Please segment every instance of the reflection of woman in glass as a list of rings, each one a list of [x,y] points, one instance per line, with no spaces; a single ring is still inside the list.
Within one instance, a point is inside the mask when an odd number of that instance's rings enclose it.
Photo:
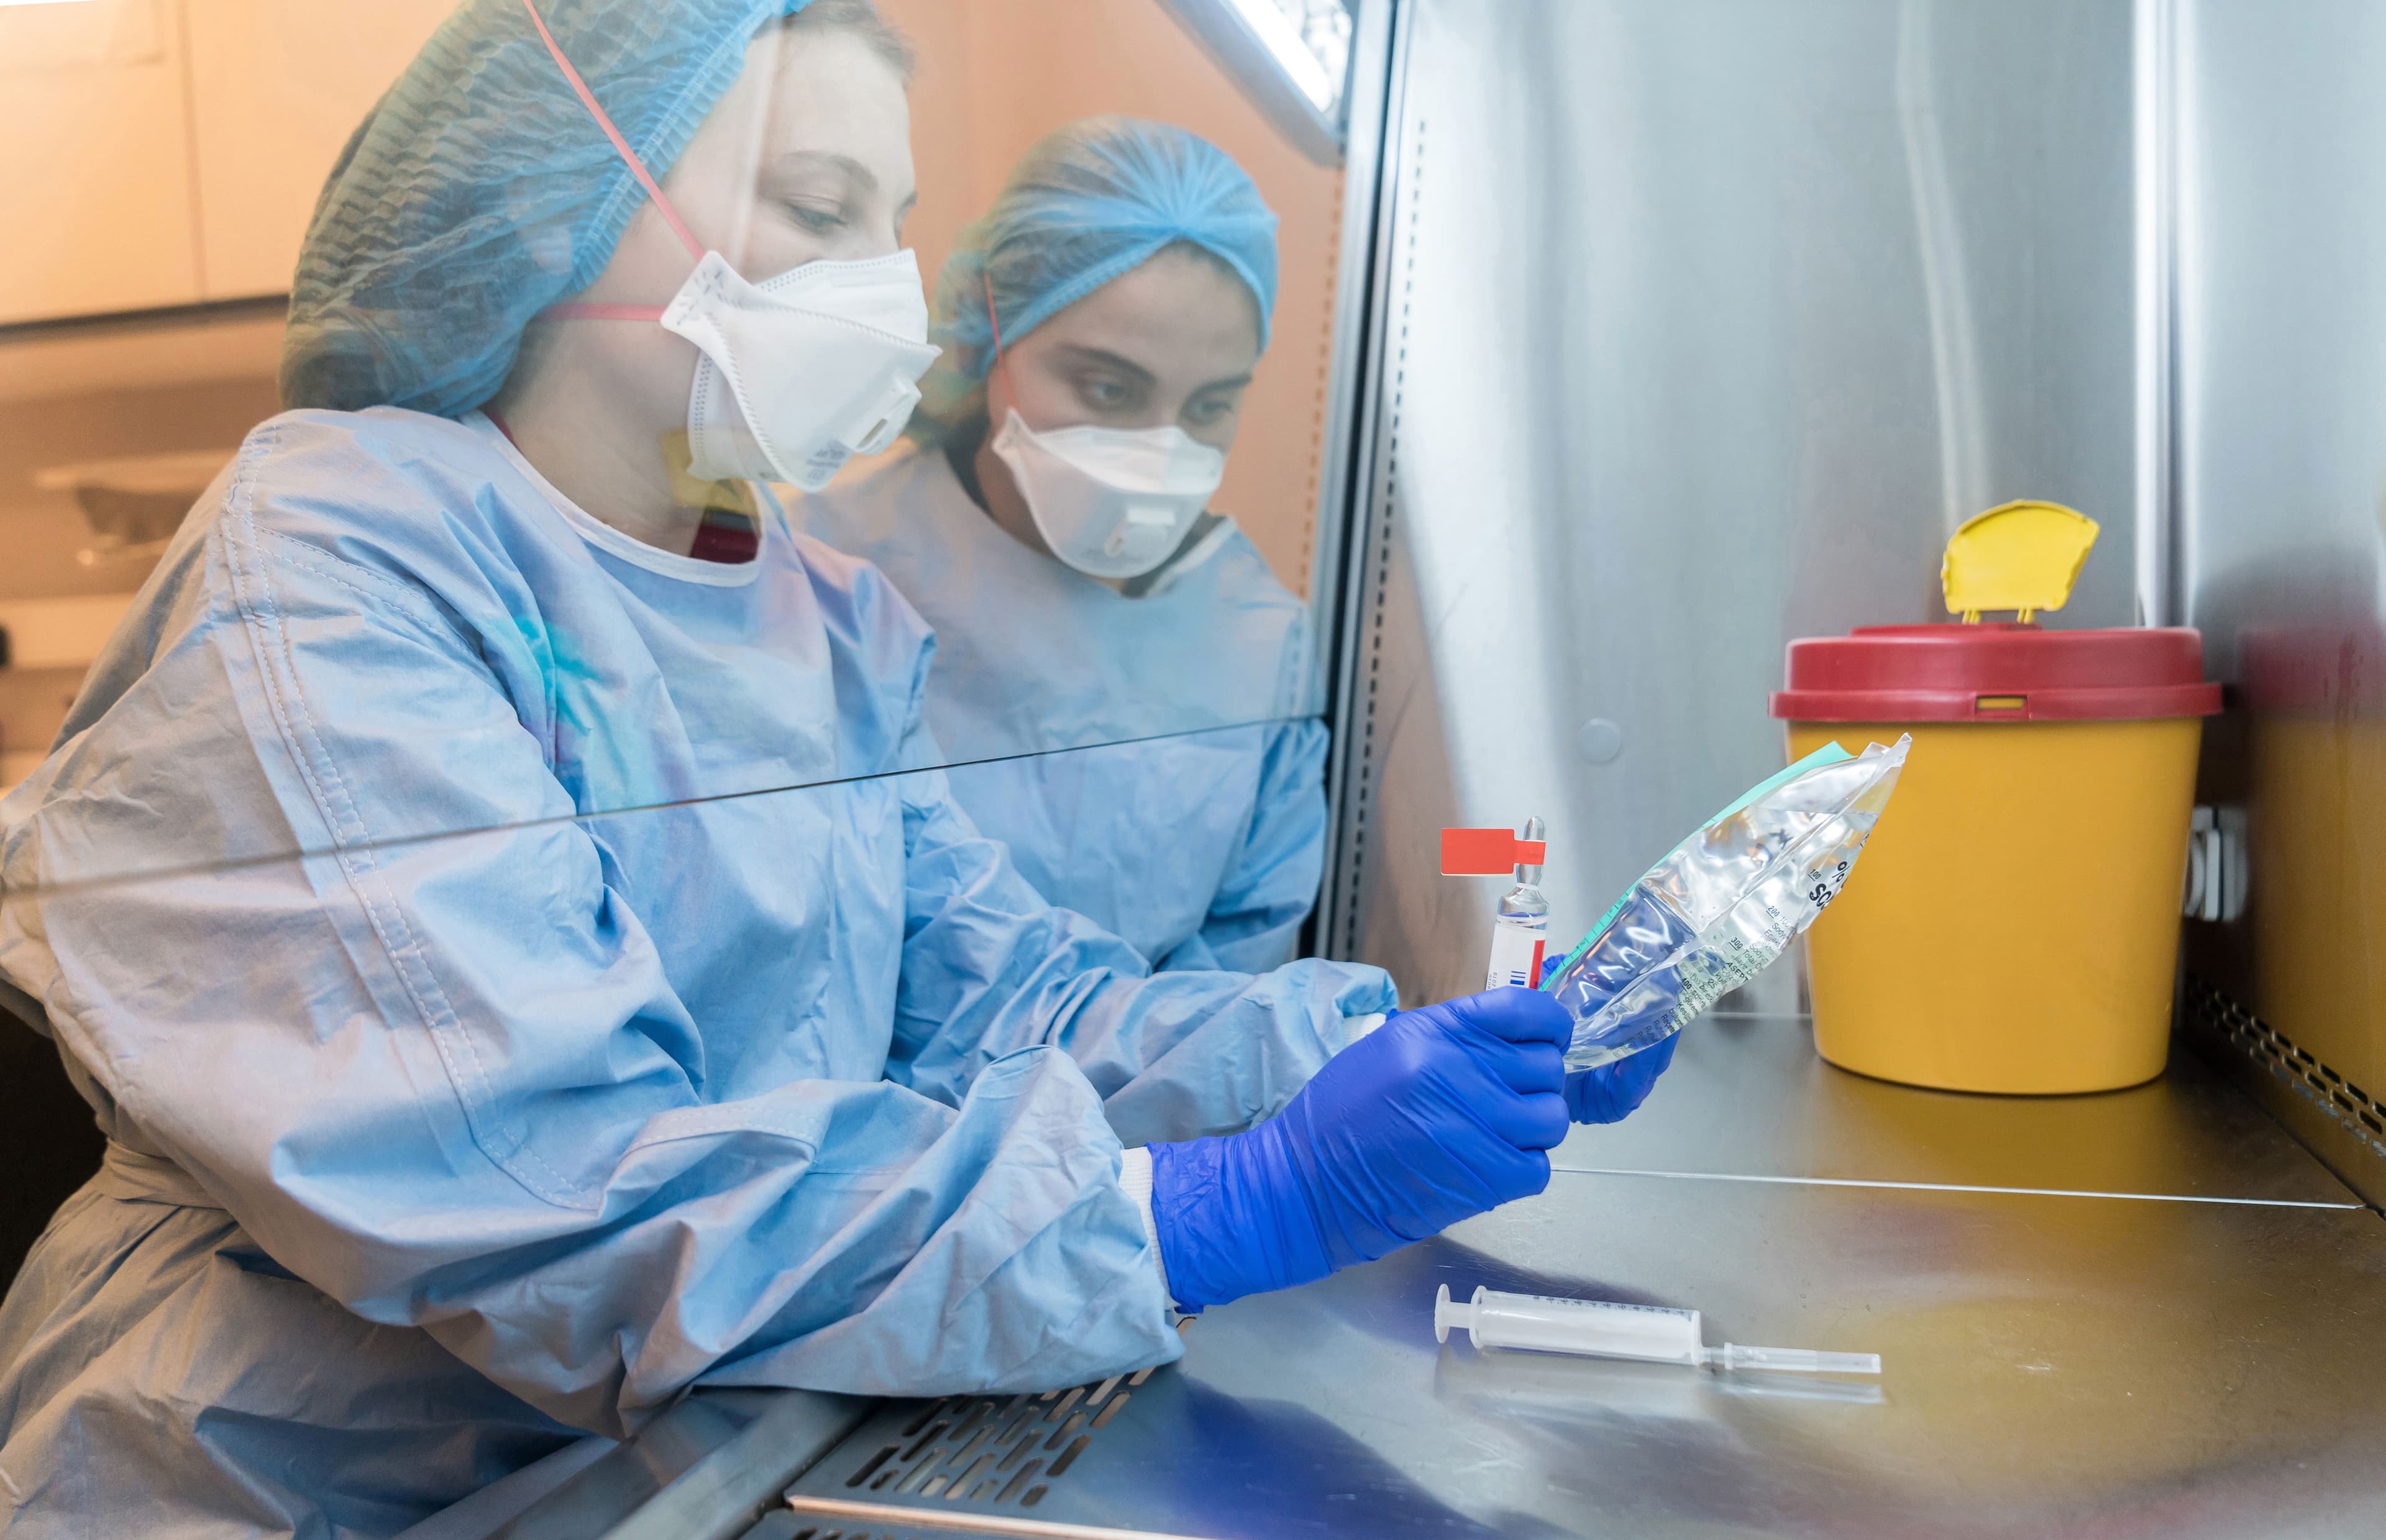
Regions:
[[[1104,745],[955,770],[955,795],[1052,902],[1088,915],[1136,945],[1159,968],[1266,969],[1289,958],[1321,878],[1325,727],[1305,714],[1310,658],[1307,615],[1230,520],[1206,510],[1237,432],[1239,403],[1266,340],[1276,277],[1275,219],[1246,174],[1212,144],[1179,128],[1105,117],[1062,128],[1029,151],[989,213],[964,232],[937,285],[937,340],[947,351],[927,378],[912,432],[925,447],[858,483],[808,498],[801,513],[815,533],[881,566],[937,631],[927,711],[945,755],[959,762],[1086,744]]]

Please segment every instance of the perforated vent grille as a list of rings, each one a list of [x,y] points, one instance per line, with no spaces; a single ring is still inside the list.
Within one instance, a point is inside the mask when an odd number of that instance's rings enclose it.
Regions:
[[[1153,1371],[1148,1368],[1129,1376],[1114,1376],[1094,1384],[1030,1396],[950,1397],[924,1408],[894,1439],[863,1448],[839,1487],[855,1496],[897,1496],[1033,1508],[1084,1453],[1095,1434],[1112,1421]]]
[[[2386,1158],[2386,1107],[2332,1067],[2298,1045],[2227,995],[2190,972],[2186,978],[2185,998],[2189,1008],[2211,1033],[2235,1047],[2337,1123],[2369,1153]]]
[[[840,1522],[823,1523],[790,1515],[776,1515],[769,1527],[757,1527],[739,1540],[970,1540],[968,1535],[948,1530],[930,1532],[909,1528],[888,1528],[866,1523],[859,1527]],[[785,1521],[795,1519],[797,1527],[785,1528]]]

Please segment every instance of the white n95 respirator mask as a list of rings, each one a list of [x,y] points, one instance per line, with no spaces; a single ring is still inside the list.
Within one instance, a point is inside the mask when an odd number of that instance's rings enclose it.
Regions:
[[[1176,551],[1219,486],[1226,465],[1224,452],[1201,444],[1175,425],[1130,431],[1085,424],[1043,432],[1028,428],[1014,408],[990,445],[1009,468],[1039,532],[1058,560],[1088,576],[1116,581],[1144,576],[1160,567]]]
[[[659,319],[665,328],[695,344],[701,352],[687,412],[692,473],[702,480],[775,477],[808,491],[819,490],[852,456],[874,454],[893,445],[920,397],[916,382],[938,353],[927,342],[927,309],[914,254],[907,248],[881,257],[859,261],[814,261],[757,284],[743,278],[717,253],[708,253]]]

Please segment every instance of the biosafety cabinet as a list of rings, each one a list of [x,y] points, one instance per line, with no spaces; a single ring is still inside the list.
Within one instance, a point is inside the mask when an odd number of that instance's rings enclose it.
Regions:
[[[1977,1097],[1863,1080],[1816,1058],[1794,957],[1694,1025],[1640,1114],[1569,1135],[1547,1192],[1313,1285],[1218,1307],[1186,1325],[1181,1362],[1094,1383],[911,1401],[747,1390],[695,1393],[622,1446],[593,1440],[498,1484],[419,1535],[829,1537],[1849,1534],[2357,1537],[2386,1525],[2386,10],[2364,0],[1105,0],[1100,21],[1053,5],[1008,28],[989,0],[890,0],[961,126],[1107,105],[1070,50],[1130,73],[1281,182],[1287,294],[1260,453],[1235,485],[1272,567],[1308,601],[1317,643],[1312,701],[1331,728],[1331,842],[1312,949],[1384,965],[1413,1005],[1477,988],[1496,881],[1438,875],[1438,830],[1547,820],[1553,939],[1570,942],[1682,833],[1784,761],[1767,704],[1792,638],[1940,620],[1938,553],[1973,513],[2024,496],[2087,511],[2103,532],[2060,626],[2195,625],[2228,705],[2204,735],[2173,1049],[2160,1079],[2097,1096]],[[1433,1299],[1445,1285],[1696,1308],[1730,1339],[1878,1353],[1877,1381],[1742,1375],[1437,1344]],[[965,135],[919,132],[922,181],[989,175]],[[959,205],[923,207],[923,244],[950,241]]]

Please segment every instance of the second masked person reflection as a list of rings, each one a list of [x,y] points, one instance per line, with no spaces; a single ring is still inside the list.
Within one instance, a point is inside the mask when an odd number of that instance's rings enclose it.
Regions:
[[[809,530],[884,570],[937,632],[926,707],[958,799],[1045,895],[1127,938],[1159,968],[1263,970],[1289,959],[1323,875],[1326,730],[1306,700],[1311,657],[1308,615],[1231,520],[1209,508],[1237,433],[1241,399],[1267,341],[1277,280],[1275,218],[1247,174],[1216,146],[1180,127],[1108,116],[1063,127],[1027,151],[991,208],[963,232],[937,282],[935,339],[945,351],[924,380],[910,452],[860,482],[806,498],[796,512]]]

